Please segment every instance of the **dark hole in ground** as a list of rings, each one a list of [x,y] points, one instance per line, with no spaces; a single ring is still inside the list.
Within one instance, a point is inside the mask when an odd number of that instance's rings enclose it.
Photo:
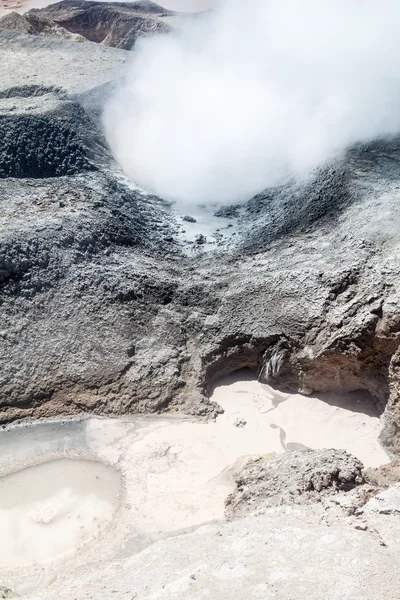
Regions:
[[[0,178],[14,177],[19,178],[40,178],[57,177],[76,174],[85,171],[94,170],[93,166],[87,159],[83,148],[75,132],[64,123],[52,121],[41,117],[33,116],[20,116],[16,117],[0,117]]]
[[[224,385],[228,385],[239,382],[248,381],[257,381],[256,372],[248,368],[241,368],[223,376],[219,379],[214,382],[213,388],[218,387]]]

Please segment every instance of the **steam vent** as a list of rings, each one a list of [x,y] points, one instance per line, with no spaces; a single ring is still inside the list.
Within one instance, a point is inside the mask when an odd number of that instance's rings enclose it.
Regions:
[[[394,0],[376,4],[354,0],[305,3],[300,12],[295,0],[146,1],[120,2],[67,0],[47,5],[39,0],[4,0],[0,8],[0,599],[46,600],[400,600],[400,12]]]

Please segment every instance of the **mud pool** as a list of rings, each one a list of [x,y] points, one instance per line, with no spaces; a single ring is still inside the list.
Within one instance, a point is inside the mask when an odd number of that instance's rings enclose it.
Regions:
[[[59,459],[23,469],[0,478],[0,568],[27,566],[33,564],[41,563],[73,553],[97,534],[113,516],[120,488],[118,473],[100,462],[68,459]]]
[[[370,400],[361,393],[342,396],[331,394],[319,397],[282,394],[253,380],[240,381],[230,378],[215,390],[213,398],[225,411],[215,422],[203,423],[170,417],[137,417],[114,419],[93,418],[16,426],[0,431],[0,583],[22,593],[44,588],[74,566],[98,560],[107,560],[132,555],[162,537],[184,533],[207,522],[224,519],[224,501],[233,488],[233,473],[247,456],[305,448],[342,448],[355,455],[367,466],[378,466],[390,460],[379,444],[380,421]]]

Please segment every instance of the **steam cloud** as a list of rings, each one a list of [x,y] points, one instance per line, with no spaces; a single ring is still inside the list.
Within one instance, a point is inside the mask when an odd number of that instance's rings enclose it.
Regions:
[[[303,0],[221,0],[212,13],[189,19],[183,32],[140,40],[128,67],[124,81],[106,107],[104,117],[106,135],[117,158],[128,175],[138,184],[162,197],[183,202],[205,203],[231,203],[248,198],[266,187],[280,184],[288,178],[305,176],[315,167],[355,143],[398,133],[400,129],[400,3],[396,0]]]

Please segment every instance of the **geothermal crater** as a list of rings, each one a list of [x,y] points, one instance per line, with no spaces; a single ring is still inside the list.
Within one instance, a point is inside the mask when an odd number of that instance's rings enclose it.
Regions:
[[[244,371],[228,378],[216,388],[212,398],[225,410],[213,423],[198,423],[171,417],[156,418],[94,419],[35,424],[10,428],[0,432],[0,443],[3,449],[0,483],[0,576],[6,579],[16,591],[33,590],[38,586],[46,586],[59,568],[70,569],[75,565],[97,560],[131,556],[160,539],[197,528],[205,523],[225,520],[225,500],[235,489],[235,476],[251,457],[328,448],[340,448],[359,458],[366,467],[377,467],[388,462],[389,458],[378,442],[380,423],[374,405],[366,394],[327,395],[323,398],[286,394],[262,385]]]
[[[397,138],[357,146],[316,170],[309,179],[266,190],[239,205],[215,206],[172,205],[129,181],[106,145],[99,115],[132,54],[125,49],[136,36],[178,25],[179,19],[147,2],[129,6],[68,0],[24,19],[8,18],[0,27],[0,422],[5,426],[0,432],[0,595],[34,600],[171,599],[206,597],[218,600],[307,599],[397,600],[400,583],[398,565],[399,515],[400,387],[400,289],[400,146]]]

